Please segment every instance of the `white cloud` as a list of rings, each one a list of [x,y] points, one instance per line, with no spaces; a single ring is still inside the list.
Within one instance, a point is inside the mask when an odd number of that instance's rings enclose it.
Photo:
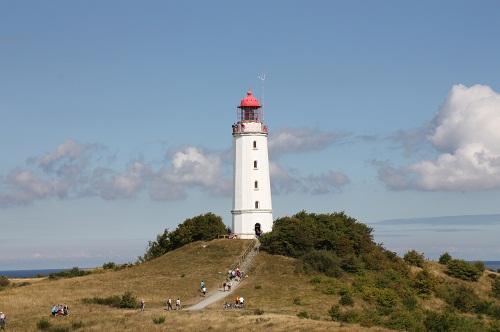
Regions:
[[[303,127],[301,128],[292,128],[284,129],[273,134],[271,134],[268,145],[270,156],[274,158],[287,153],[299,153],[313,151],[320,151],[339,141],[345,137],[345,135],[332,132],[323,132],[317,129],[307,128]]]
[[[432,123],[432,129],[426,138],[440,154],[434,159],[425,160],[400,168],[395,168],[385,165],[379,166],[379,177],[389,188],[398,190],[407,189],[459,191],[469,191],[493,189],[500,188],[500,95],[487,86],[481,85],[475,85],[469,88],[462,85],[454,85]]]
[[[324,194],[341,191],[343,187],[349,183],[349,179],[347,175],[339,171],[329,170],[327,172],[318,174],[310,174],[306,176],[302,176],[296,170],[288,170],[274,162],[270,162],[270,168],[271,182],[273,193],[277,194],[297,192],[308,193],[316,195],[320,194]]]

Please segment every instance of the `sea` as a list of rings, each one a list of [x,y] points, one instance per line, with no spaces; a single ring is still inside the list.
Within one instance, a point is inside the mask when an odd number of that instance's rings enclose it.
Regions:
[[[37,269],[33,270],[18,270],[0,271],[0,276],[5,276],[11,278],[29,278],[41,276],[47,276],[50,274],[68,270],[70,269]],[[497,271],[500,267],[500,261],[483,261],[487,268]]]
[[[0,276],[5,276],[9,278],[30,278],[42,276],[47,276],[51,274],[51,273],[55,273],[68,270],[69,269],[36,269],[32,270],[14,270],[0,271]]]

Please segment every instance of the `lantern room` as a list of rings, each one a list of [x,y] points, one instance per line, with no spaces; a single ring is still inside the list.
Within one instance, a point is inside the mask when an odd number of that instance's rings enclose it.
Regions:
[[[258,99],[253,95],[252,91],[248,91],[246,96],[242,99],[238,108],[238,121],[243,122],[262,122],[262,116],[261,105]]]

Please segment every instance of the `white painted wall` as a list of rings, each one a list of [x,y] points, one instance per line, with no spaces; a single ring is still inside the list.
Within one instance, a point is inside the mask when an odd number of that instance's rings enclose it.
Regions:
[[[267,140],[267,133],[263,132],[263,126],[260,122],[248,123],[246,121],[243,131],[233,134],[234,149],[235,153],[234,164],[234,185],[233,208],[232,212],[233,218],[233,232],[241,238],[255,238],[255,233],[254,229],[256,223],[260,223],[262,232],[268,232],[272,230],[273,219],[272,216],[272,207]],[[259,208],[255,208],[255,201],[259,201]],[[258,181],[258,189],[254,188],[255,181]],[[257,160],[257,168],[254,168],[254,161]],[[255,140],[256,148],[252,147]]]

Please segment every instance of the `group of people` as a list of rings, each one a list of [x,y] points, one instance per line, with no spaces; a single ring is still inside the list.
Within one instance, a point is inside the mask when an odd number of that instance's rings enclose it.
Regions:
[[[223,308],[226,309],[243,309],[245,305],[245,299],[241,296],[237,296],[234,303],[226,302],[224,303]]]
[[[53,305],[51,311],[51,315],[54,316],[65,316],[69,315],[69,308],[67,305],[63,305],[59,304],[57,305]]]
[[[228,271],[228,280],[235,280],[233,279],[239,280],[243,278],[244,273],[238,268],[236,268],[236,269]]]
[[[6,315],[2,312],[0,312],[0,330],[4,330],[6,325]]]
[[[169,297],[166,301],[166,309],[164,310],[171,311],[169,310],[174,310],[172,305],[173,300]],[[180,310],[181,308],[181,301],[178,297],[175,303],[176,308],[175,310]]]

